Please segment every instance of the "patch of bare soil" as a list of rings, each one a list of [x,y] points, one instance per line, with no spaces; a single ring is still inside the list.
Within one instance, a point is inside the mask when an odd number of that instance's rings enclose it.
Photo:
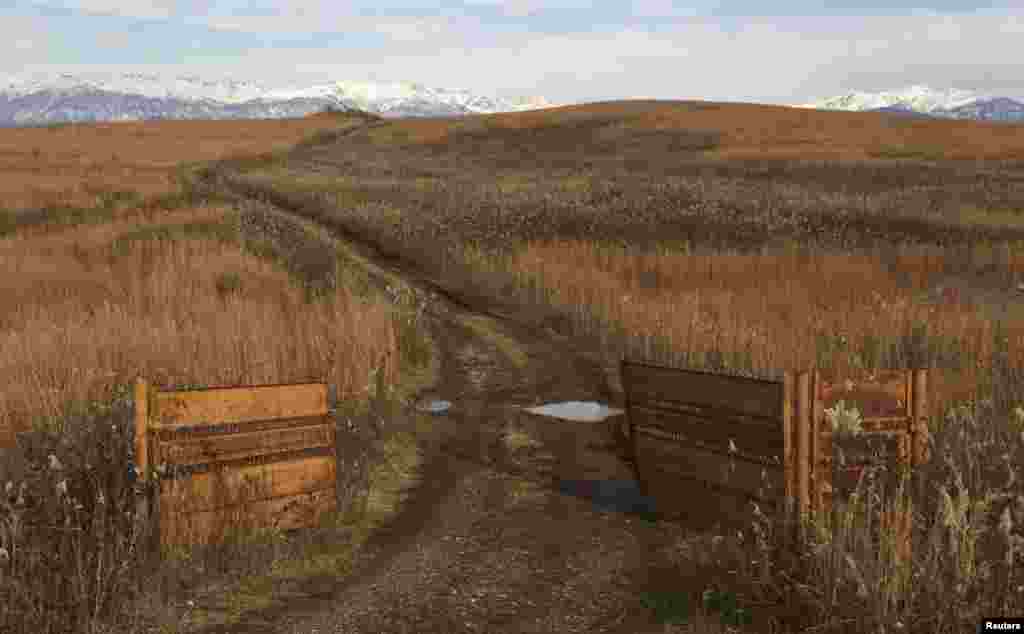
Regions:
[[[635,516],[599,511],[586,500],[559,493],[558,479],[632,479],[631,465],[623,460],[611,425],[538,418],[520,408],[549,401],[586,400],[615,402],[602,367],[535,326],[494,316],[492,308],[474,300],[440,296],[428,313],[434,338],[442,348],[441,379],[430,393],[453,403],[452,409],[437,418],[433,433],[424,440],[424,457],[418,482],[393,520],[375,533],[357,555],[351,575],[311,579],[270,610],[246,613],[238,623],[205,628],[202,633],[317,632],[373,633],[392,632],[630,632],[663,631],[637,597],[645,590],[675,590],[695,584],[683,570],[670,566],[665,553],[687,535],[678,525],[648,523]],[[431,292],[438,290],[391,260],[385,267]]]

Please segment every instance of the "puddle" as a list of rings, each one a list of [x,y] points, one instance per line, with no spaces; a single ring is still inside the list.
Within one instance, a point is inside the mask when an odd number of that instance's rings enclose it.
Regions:
[[[570,401],[566,402],[554,403],[524,409],[530,413],[567,420],[590,422],[601,422],[610,417],[622,414],[623,410],[609,407],[601,403],[591,402]]]
[[[563,494],[570,495],[590,500],[597,508],[605,511],[614,512],[644,514],[656,514],[655,503],[651,498],[643,496],[637,483],[631,480],[559,480],[559,489]]]
[[[451,407],[451,402],[444,400],[435,400],[427,402],[421,403],[415,408],[421,412],[436,414],[442,414],[448,411]]]

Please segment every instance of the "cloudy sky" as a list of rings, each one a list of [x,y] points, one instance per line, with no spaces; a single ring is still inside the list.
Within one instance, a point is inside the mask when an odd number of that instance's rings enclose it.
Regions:
[[[999,0],[989,3],[883,0],[810,2],[806,0],[697,0],[684,7],[669,0],[582,2],[574,0],[412,0],[345,3],[337,0],[291,0],[282,3],[203,0],[81,0],[62,3],[0,0],[0,76],[38,72],[113,71],[196,74],[212,78],[261,79],[271,84],[294,85],[341,79],[411,80],[442,88],[466,88],[489,95],[541,95],[559,103],[636,97],[797,103],[854,90],[893,90],[917,83],[1024,98],[1024,0]]]

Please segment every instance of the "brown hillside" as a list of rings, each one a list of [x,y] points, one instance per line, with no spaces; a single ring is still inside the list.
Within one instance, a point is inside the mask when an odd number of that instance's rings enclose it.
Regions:
[[[560,107],[534,111],[477,116],[461,120],[405,120],[400,124],[418,140],[441,141],[453,130],[476,130],[545,128],[574,121],[580,125],[594,125],[601,134],[611,136],[615,130],[638,132],[649,131],[698,131],[719,134],[717,150],[704,153],[705,157],[740,158],[839,159],[859,160],[876,158],[1024,160],[1024,125],[956,120],[910,118],[892,114],[821,111],[790,107],[752,104],[682,101],[618,101]]]

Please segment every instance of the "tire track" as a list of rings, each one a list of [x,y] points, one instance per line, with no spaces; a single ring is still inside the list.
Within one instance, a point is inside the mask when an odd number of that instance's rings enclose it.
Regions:
[[[420,269],[400,253],[324,217],[302,200],[248,182],[227,162],[199,175],[198,188],[240,202],[257,201],[317,223],[344,242],[368,265],[369,278],[383,290],[389,279],[399,278],[430,298],[424,317],[442,357],[438,384],[427,390],[453,402],[453,408],[437,420],[437,433],[426,440],[417,481],[393,518],[377,529],[357,554],[351,575],[309,577],[282,603],[243,615],[237,623],[200,629],[196,634],[228,634],[284,632],[517,632],[636,631],[621,614],[622,589],[604,588],[618,598],[564,595],[572,587],[589,587],[586,574],[579,571],[590,565],[631,569],[650,556],[653,542],[637,540],[627,518],[600,516],[585,502],[558,494],[557,479],[583,476],[598,447],[612,464],[614,439],[594,424],[528,420],[516,410],[524,404],[555,400],[615,400],[603,368],[563,340],[558,342],[539,324],[518,318],[514,309],[489,297],[451,288]],[[511,424],[531,432],[549,457],[527,452],[513,455],[504,441]],[[616,543],[633,554],[606,565],[589,552],[604,552],[605,542]],[[525,484],[537,487],[540,498],[534,505],[513,503],[511,490]],[[489,334],[497,332],[524,355],[526,364],[517,365]],[[375,122],[346,131],[345,137],[388,122]],[[593,531],[609,533],[600,544],[590,536]],[[484,332],[465,321],[488,322]],[[585,618],[580,615],[589,609],[597,613]],[[619,463],[619,473],[631,474]]]

